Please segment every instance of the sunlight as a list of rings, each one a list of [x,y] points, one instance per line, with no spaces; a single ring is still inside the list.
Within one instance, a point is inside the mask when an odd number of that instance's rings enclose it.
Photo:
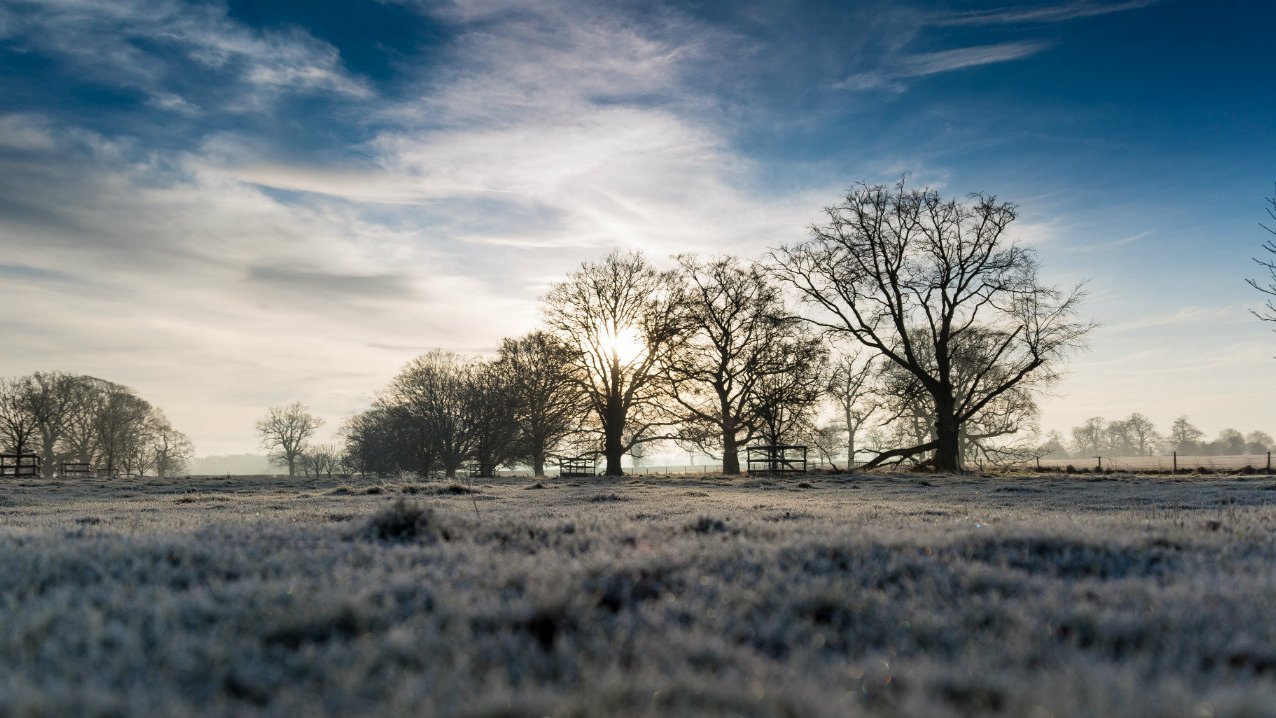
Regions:
[[[602,325],[598,330],[599,352],[608,358],[618,360],[621,365],[628,365],[640,359],[645,355],[647,348],[639,331],[631,326],[618,327]]]

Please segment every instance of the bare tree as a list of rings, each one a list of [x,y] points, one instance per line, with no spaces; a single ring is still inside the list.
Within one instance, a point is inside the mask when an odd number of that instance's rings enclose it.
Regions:
[[[1261,246],[1270,256],[1266,259],[1260,258],[1254,258],[1255,262],[1267,270],[1269,277],[1263,283],[1258,280],[1251,278],[1245,280],[1249,285],[1268,297],[1262,309],[1252,311],[1258,318],[1265,321],[1276,322],[1276,242],[1267,239]],[[1266,209],[1267,215],[1276,223],[1276,195],[1267,199],[1269,205]],[[1276,235],[1276,224],[1271,225],[1259,224],[1268,232]]]
[[[1012,463],[1026,460],[1034,455],[1032,440],[1038,413],[1037,406],[1028,389],[1032,381],[1026,380],[993,398],[963,423],[959,433],[959,454],[962,461],[974,458],[996,464]],[[897,426],[895,436],[903,441],[896,445],[922,444],[935,439],[934,403],[930,393],[915,374],[892,362],[882,362],[875,388],[881,410],[879,420],[881,424]],[[964,398],[987,371],[983,360],[1001,339],[998,335],[973,328],[955,341],[951,351],[950,370],[955,396]],[[918,362],[929,369],[937,366],[932,344],[925,340],[924,330],[914,329],[917,335],[914,344]]]
[[[811,320],[832,333],[853,338],[917,378],[934,404],[935,439],[882,453],[868,464],[934,450],[934,467],[939,470],[959,472],[961,427],[994,400],[1029,379],[1042,383],[1055,377],[1057,362],[1080,342],[1093,326],[1074,317],[1082,295],[1079,288],[1065,293],[1039,282],[1035,254],[1006,241],[1003,235],[1016,216],[1016,206],[985,195],[973,195],[971,205],[943,199],[932,189],[908,189],[903,180],[894,187],[862,185],[848,193],[841,204],[827,209],[828,225],[812,227],[809,241],[772,252],[779,276],[794,286],[820,313]],[[975,358],[975,378],[960,396],[953,375],[953,352],[966,345],[964,336],[977,331],[995,339],[984,356]],[[926,342],[935,364],[927,367],[918,340]]]
[[[371,408],[349,419],[343,429],[345,441],[344,462],[361,475],[373,474],[385,476],[409,470],[423,476],[428,475],[435,463],[432,446],[427,435],[425,424],[405,406],[396,404],[390,397],[383,397]]]
[[[42,470],[44,478],[52,478],[59,462],[65,460],[68,454],[64,439],[73,415],[84,396],[85,380],[89,378],[61,372],[35,372],[31,377],[38,388],[42,410],[36,412],[39,451],[42,461]]]
[[[1124,422],[1131,446],[1140,456],[1154,454],[1155,447],[1161,442],[1161,438],[1155,427],[1154,423],[1146,416],[1135,411]]]
[[[1229,427],[1222,430],[1216,440],[1212,442],[1213,448],[1212,454],[1223,455],[1233,455],[1244,454],[1246,443],[1244,435],[1238,430]]]
[[[963,425],[961,433],[961,457],[975,457],[981,465],[985,462],[998,466],[1004,466],[1022,463],[1039,456],[1037,443],[1039,410],[1033,395],[1026,386],[1016,386],[1001,395],[987,405]]]
[[[804,440],[806,444],[813,448],[820,459],[828,463],[834,472],[840,471],[836,462],[837,455],[845,448],[842,443],[846,436],[845,426],[839,420],[821,426],[811,426]]]
[[[1204,437],[1204,433],[1192,424],[1190,422],[1187,416],[1179,416],[1171,426],[1168,441],[1172,450],[1181,453],[1194,453],[1201,450],[1200,439]]]
[[[150,463],[159,478],[166,478],[186,470],[194,456],[194,448],[189,438],[183,433],[173,428],[161,412],[157,411],[155,428],[150,447],[152,458]]]
[[[721,452],[724,474],[740,474],[739,448],[755,438],[762,429],[762,411],[773,411],[761,403],[763,399],[780,399],[762,392],[778,383],[765,381],[770,377],[789,376],[809,377],[812,367],[803,364],[822,360],[823,352],[810,350],[819,340],[808,331],[806,324],[786,311],[779,291],[757,266],[749,266],[730,256],[704,262],[685,254],[677,257],[690,287],[687,309],[688,337],[676,360],[667,366],[675,399],[682,408],[682,439],[711,455]]]
[[[1038,457],[1063,458],[1067,458],[1068,454],[1062,433],[1056,430],[1052,430],[1044,437],[1044,441],[1039,446],[1036,453]]]
[[[103,469],[109,476],[120,472],[139,475],[144,473],[148,459],[146,449],[150,439],[152,406],[125,386],[111,385],[99,404],[95,423],[97,444]]]
[[[479,408],[475,398],[477,363],[456,353],[443,350],[432,350],[410,362],[392,382],[387,399],[390,404],[404,407],[408,417],[419,429],[432,457],[441,467],[448,478],[454,478],[462,464],[473,457],[479,438],[476,413]]]
[[[847,453],[847,470],[853,470],[857,451],[856,438],[879,407],[873,396],[873,378],[876,372],[876,357],[859,350],[852,350],[837,357],[832,363],[826,388],[829,395],[833,400],[839,413],[839,425],[844,432],[844,447]]]
[[[309,440],[323,424],[322,420],[310,413],[307,407],[298,401],[286,406],[278,406],[269,408],[266,416],[254,424],[262,447],[269,451],[272,462],[287,467],[290,476],[295,476],[298,461],[306,450]]]
[[[1245,453],[1250,454],[1260,454],[1270,450],[1276,446],[1276,442],[1270,434],[1260,430],[1255,430],[1245,436],[1246,446]]]
[[[17,454],[33,453],[38,427],[38,416],[32,411],[36,390],[35,383],[30,376],[13,379],[0,379],[0,439],[3,443],[2,449]]]
[[[119,386],[95,377],[77,376],[72,386],[73,398],[62,428],[62,449],[59,453],[61,458],[87,464],[100,463],[101,453],[98,427],[99,417],[106,404],[108,395]]]
[[[1122,420],[1113,420],[1106,425],[1104,432],[1104,449],[1110,454],[1116,456],[1125,456],[1133,453],[1133,442],[1130,429],[1126,422]]]
[[[473,440],[472,456],[481,476],[493,476],[497,466],[513,462],[519,454],[518,429],[513,377],[506,374],[493,362],[483,361],[475,364],[470,375],[469,398]]]
[[[752,410],[757,417],[759,438],[768,445],[788,444],[812,433],[819,402],[826,387],[827,349],[819,339],[809,335],[795,338],[784,347],[793,359],[789,372],[781,374],[768,374],[759,378]]]
[[[60,372],[35,372],[30,375],[8,380],[0,380],[0,444],[19,453],[37,453],[41,458],[41,471],[44,478],[52,478],[58,461],[63,427],[70,414],[73,395],[71,389],[76,377]]]
[[[341,463],[341,455],[335,444],[322,444],[309,447],[303,454],[298,463],[302,468],[305,475],[310,476],[331,478],[333,474],[339,467]]]
[[[542,305],[548,327],[573,350],[579,385],[593,413],[608,476],[622,476],[621,459],[636,443],[665,439],[676,418],[669,408],[669,384],[666,370],[683,341],[685,290],[676,272],[658,271],[639,253],[611,253],[599,263],[586,262],[550,290]]]
[[[547,332],[537,331],[516,339],[505,338],[500,348],[497,363],[498,371],[508,375],[521,457],[531,463],[535,476],[543,478],[547,458],[556,451],[567,437],[579,430],[585,398],[581,392],[574,363],[575,350]]]
[[[1098,455],[1102,451],[1105,439],[1106,421],[1101,417],[1092,417],[1080,426],[1072,428],[1071,432],[1073,440],[1074,454],[1078,457],[1090,457]]]

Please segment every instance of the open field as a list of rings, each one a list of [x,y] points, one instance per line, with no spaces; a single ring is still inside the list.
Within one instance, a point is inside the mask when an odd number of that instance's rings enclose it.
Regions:
[[[346,715],[751,715],[1276,716],[1276,477],[927,477],[896,474],[870,477],[816,476],[778,480],[702,478],[555,481],[497,480],[474,486],[411,482],[369,484],[311,479],[81,482],[14,481],[0,488],[0,715]]]

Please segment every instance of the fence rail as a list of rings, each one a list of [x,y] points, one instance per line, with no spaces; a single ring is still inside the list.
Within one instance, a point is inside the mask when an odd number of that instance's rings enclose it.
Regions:
[[[724,468],[721,463],[705,463],[705,464],[625,466],[624,470],[626,475],[635,476],[688,476],[721,475]],[[502,477],[533,477],[533,472],[529,469],[498,469],[494,475]],[[833,465],[817,461],[808,461],[807,471],[822,471],[832,469]],[[546,466],[546,476],[553,477],[558,475],[557,468]],[[835,465],[840,469],[845,469],[845,464],[840,463]],[[603,469],[601,463],[597,469],[600,474]]]
[[[1026,462],[1021,466],[1064,469],[1069,465],[1077,469],[1127,471],[1194,471],[1205,469],[1213,471],[1250,469],[1271,472],[1272,468],[1271,452],[1264,454],[1227,455],[1223,456],[1191,455],[1180,455],[1121,457],[1096,456],[1061,459],[1041,459],[1037,462]]]

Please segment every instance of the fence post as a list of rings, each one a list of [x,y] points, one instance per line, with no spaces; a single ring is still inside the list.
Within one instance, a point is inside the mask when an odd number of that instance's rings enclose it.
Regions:
[[[1102,457],[1100,456],[1096,456],[1098,457],[1094,457],[1098,460],[1097,468],[1097,471],[1102,471]]]
[[[1270,474],[1272,470],[1272,452],[1269,450],[1267,453],[1267,460],[1266,471]]]
[[[1177,474],[1177,451],[1172,452],[1173,458],[1173,463],[1172,474]]]

